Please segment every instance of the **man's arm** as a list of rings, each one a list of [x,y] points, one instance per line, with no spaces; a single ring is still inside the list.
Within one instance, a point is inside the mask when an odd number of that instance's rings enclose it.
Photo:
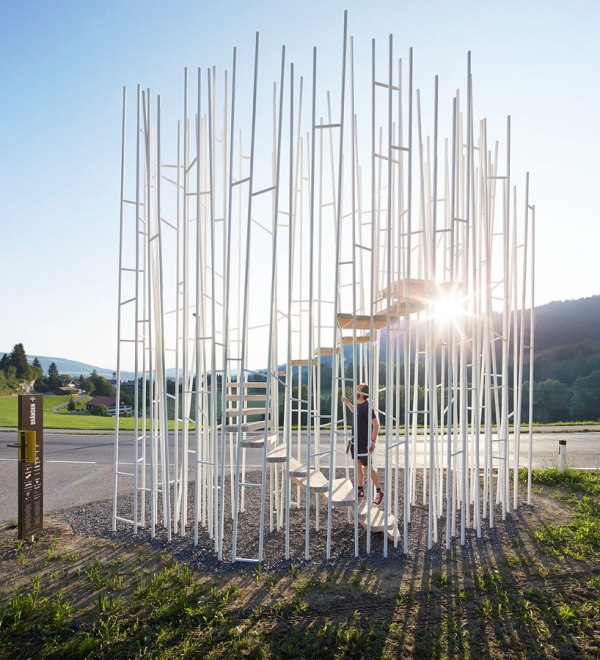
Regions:
[[[354,411],[354,407],[345,396],[342,396],[341,399],[343,403],[347,406],[351,413],[355,412]]]
[[[379,419],[378,421],[377,416],[376,414],[374,418],[373,416],[373,425],[371,433],[371,441],[374,445],[377,440],[377,435],[379,432]]]

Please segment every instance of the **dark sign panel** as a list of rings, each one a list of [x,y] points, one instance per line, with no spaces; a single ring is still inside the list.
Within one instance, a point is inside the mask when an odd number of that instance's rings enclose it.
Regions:
[[[18,431],[35,431],[35,463],[21,460],[26,454],[24,448],[19,452],[20,456],[18,472],[18,533],[19,539],[30,539],[33,535],[41,533],[43,527],[43,395],[19,395],[18,414]],[[27,434],[19,433],[19,444],[25,443]]]

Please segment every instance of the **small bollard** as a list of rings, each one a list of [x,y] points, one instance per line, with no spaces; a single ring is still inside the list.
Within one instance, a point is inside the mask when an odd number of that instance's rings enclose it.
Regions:
[[[558,467],[558,474],[564,474],[565,470],[566,446],[566,440],[559,440],[559,444]]]

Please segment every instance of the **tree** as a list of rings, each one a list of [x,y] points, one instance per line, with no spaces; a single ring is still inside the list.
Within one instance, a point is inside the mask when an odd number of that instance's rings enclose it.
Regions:
[[[15,366],[17,379],[22,380],[30,380],[30,367],[23,344],[19,343],[14,346],[9,358],[11,366]]]
[[[101,404],[93,406],[91,411],[92,415],[101,416],[107,416],[107,406],[103,404]]]
[[[535,421],[546,423],[565,421],[570,420],[570,414],[569,410],[571,401],[571,393],[567,385],[557,380],[548,379],[543,382],[536,384],[533,391],[533,399],[535,415]]]
[[[99,375],[95,369],[90,376],[89,380],[91,381],[94,386],[94,391],[96,396],[115,396],[116,393],[115,388],[107,379]]]
[[[53,362],[49,365],[48,372],[48,376],[47,383],[49,390],[54,390],[60,386],[60,381],[58,369],[55,363]]]
[[[31,379],[37,381],[35,382],[42,380],[44,377],[44,372],[41,364],[37,356],[33,361],[33,362],[30,368],[31,372]]]
[[[89,394],[93,393],[95,389],[95,387],[91,380],[82,378],[79,383],[79,388]]]
[[[0,371],[6,372],[7,371],[9,366],[10,366],[10,360],[9,355],[8,353],[4,353],[2,357],[1,359],[0,357]]]
[[[575,381],[572,388],[571,415],[573,420],[583,421],[600,419],[600,371],[593,371],[589,376],[579,376]]]
[[[74,412],[76,409],[76,405],[74,400],[73,397],[70,397],[69,404],[68,402],[67,408],[69,412]]]

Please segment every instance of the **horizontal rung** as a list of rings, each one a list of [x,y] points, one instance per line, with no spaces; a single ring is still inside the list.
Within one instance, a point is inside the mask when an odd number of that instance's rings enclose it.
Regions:
[[[245,487],[257,487],[262,488],[262,484],[249,483],[245,483],[241,482],[237,485]]]
[[[241,557],[237,557],[236,556],[235,561],[250,563],[259,563],[259,560],[257,559],[245,558]]]
[[[376,81],[374,85],[388,89],[389,89],[389,84]],[[397,91],[399,91],[399,87],[395,86],[392,86],[392,90]]]
[[[118,471],[117,470],[116,474],[122,476],[126,476],[133,477],[135,476],[134,473],[129,473]]]
[[[392,449],[396,447],[401,445],[406,444],[406,440],[401,440],[403,441],[400,441],[391,445],[389,445],[388,449]]]
[[[276,186],[271,186],[271,187],[260,190],[252,193],[252,196],[255,196],[272,191],[276,189]]]
[[[131,520],[124,518],[116,516],[115,519],[115,520],[133,525],[135,524],[133,520]]]
[[[315,129],[335,128],[340,128],[342,124],[337,123],[335,124],[319,124],[315,125]]]

